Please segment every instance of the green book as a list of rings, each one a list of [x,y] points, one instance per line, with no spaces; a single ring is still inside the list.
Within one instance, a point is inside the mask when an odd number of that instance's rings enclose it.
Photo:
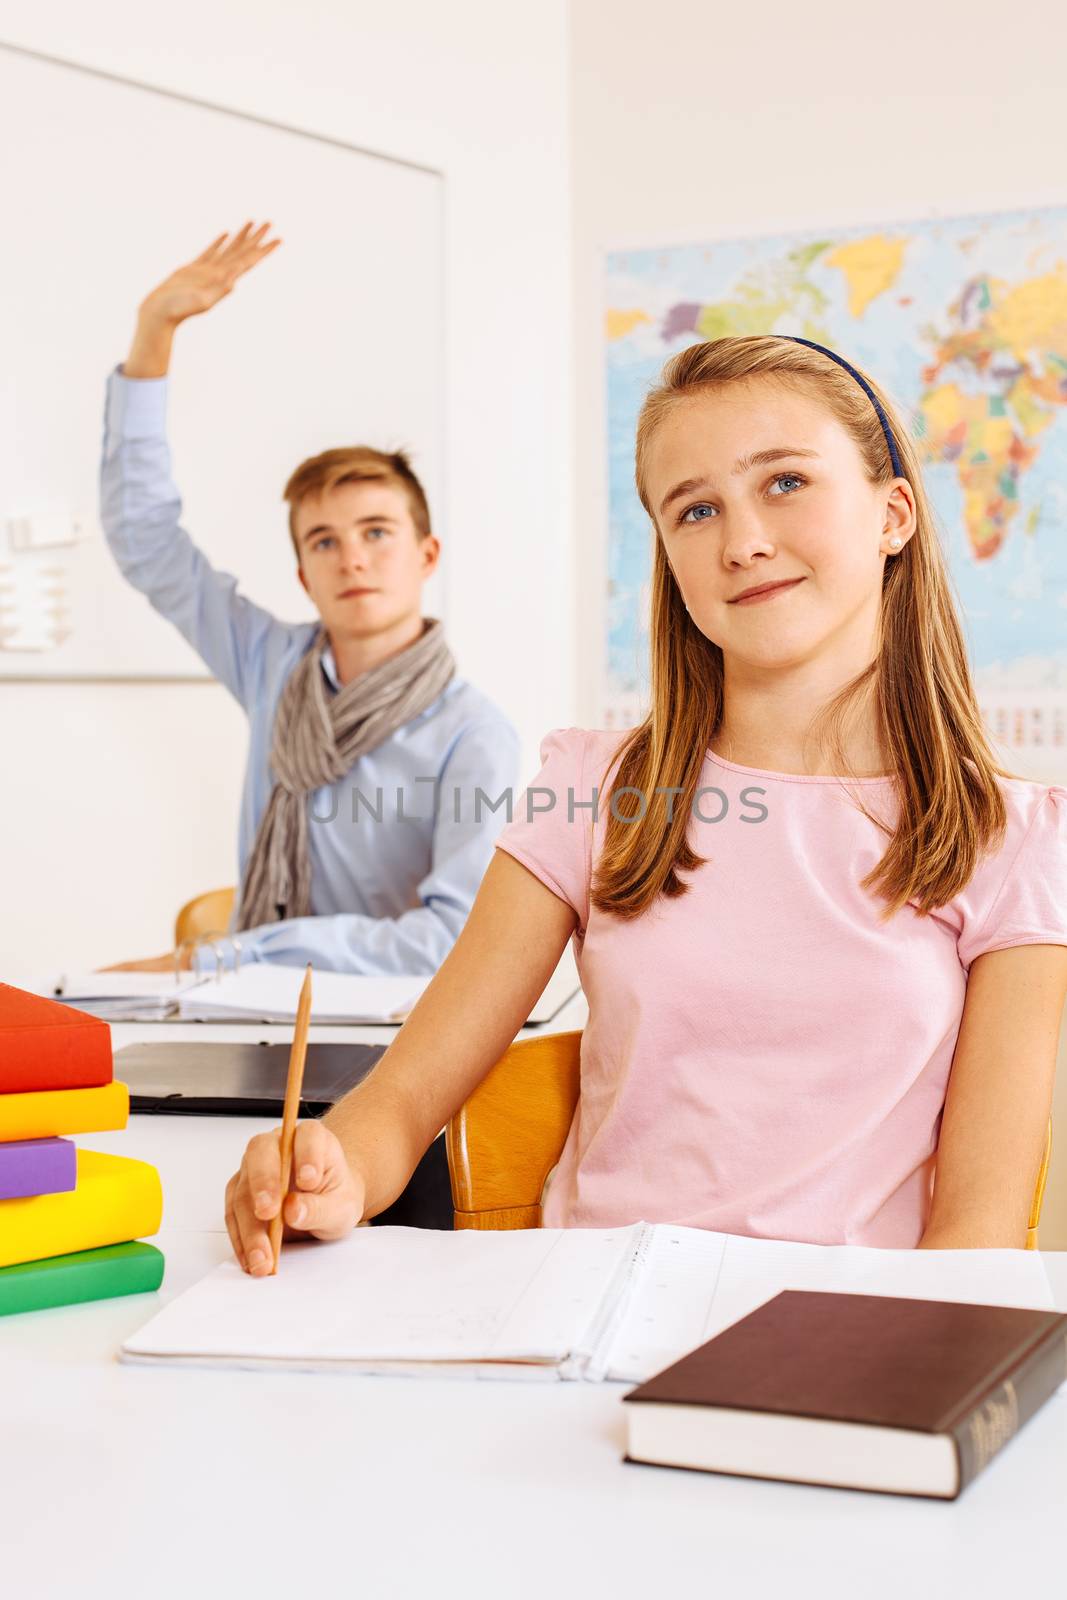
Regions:
[[[164,1257],[158,1249],[146,1243],[130,1242],[26,1262],[0,1269],[0,1316],[52,1307],[157,1290],[163,1278]]]

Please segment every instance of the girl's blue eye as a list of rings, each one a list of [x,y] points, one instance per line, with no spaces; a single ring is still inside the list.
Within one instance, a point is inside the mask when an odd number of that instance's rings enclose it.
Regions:
[[[384,536],[388,531],[385,527],[372,527],[367,529],[368,536],[376,535],[380,535]]]
[[[798,486],[803,484],[803,480],[798,475],[786,473],[778,475],[773,482],[775,486],[784,483],[790,483]],[[788,494],[796,491],[788,488],[784,493]]]
[[[770,492],[775,498],[782,498],[793,493],[806,482],[798,474],[786,473],[777,475]],[[680,518],[681,523],[693,524],[710,519],[713,515],[717,515],[716,509],[707,503],[702,502],[689,507]],[[782,484],[788,485],[785,489],[775,493],[775,489]]]

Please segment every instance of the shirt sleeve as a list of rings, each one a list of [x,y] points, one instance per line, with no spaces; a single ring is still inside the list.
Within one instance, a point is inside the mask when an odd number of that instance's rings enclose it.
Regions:
[[[511,821],[504,827],[496,841],[497,848],[508,852],[577,913],[582,936],[588,922],[593,830],[599,798],[586,758],[587,736],[583,729],[554,729],[543,738],[540,748],[541,769],[517,800]]]
[[[172,476],[166,429],[167,379],[131,379],[115,368],[108,380],[100,477],[100,519],[108,545],[123,576],[146,597],[157,612],[176,626],[218,680],[246,707],[255,696],[265,661],[272,652],[286,650],[301,627],[284,623],[237,592],[237,579],[212,567],[181,525],[182,503]]]
[[[313,964],[325,970],[372,975],[423,975],[435,973],[450,951],[468,915],[489,862],[506,811],[491,804],[513,792],[519,773],[519,738],[513,725],[503,717],[469,725],[455,740],[439,773],[430,872],[417,886],[419,905],[392,919],[348,912],[297,918],[246,930],[239,934],[242,956],[289,965]]]
[[[1039,943],[1067,944],[1067,788],[1053,786],[1039,789],[1030,814],[1023,817],[1006,835],[1004,846],[991,860],[980,864],[965,895],[963,925],[957,946],[962,964],[967,967],[981,954],[1014,946]]]

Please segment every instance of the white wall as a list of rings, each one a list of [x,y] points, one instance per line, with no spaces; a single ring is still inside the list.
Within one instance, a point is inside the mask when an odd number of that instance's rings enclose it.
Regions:
[[[600,256],[605,247],[784,232],[793,229],[1059,204],[1064,202],[1062,64],[1067,57],[1067,15],[1030,0],[1014,7],[1006,54],[1003,7],[986,0],[938,7],[925,0],[896,0],[891,8],[862,8],[850,0],[821,0],[800,9],[789,0],[767,0],[757,8],[706,4],[703,0],[573,0],[571,29],[574,295],[576,342],[575,520],[578,597],[581,616],[579,722],[596,718],[597,654],[602,636],[600,570],[604,517]],[[1067,1026],[1065,1021],[1055,1116],[1058,1132],[1041,1241],[1050,1248],[1067,1248]],[[1009,768],[1045,782],[1067,784],[1064,761],[1004,751]]]
[[[547,727],[574,721],[573,604],[569,531],[569,308],[566,33],[565,0],[542,0],[518,10],[486,0],[393,0],[387,8],[368,0],[188,0],[169,17],[134,0],[99,0],[89,9],[72,0],[0,0],[0,40],[438,168],[447,176],[448,398],[445,506],[449,634],[462,671],[510,711],[524,737],[526,774],[534,770],[539,736]],[[0,743],[4,772],[0,803],[0,973],[21,974],[61,961],[84,966],[168,949],[176,905],[201,888],[234,881],[237,795],[244,751],[243,718],[215,685],[0,685]],[[388,217],[366,219],[371,248],[388,249]],[[167,195],[131,195],[148,225]],[[116,330],[116,361],[125,353],[136,305],[131,300],[130,326]],[[71,376],[102,391],[103,372]],[[83,240],[78,249],[106,248],[106,241]]]

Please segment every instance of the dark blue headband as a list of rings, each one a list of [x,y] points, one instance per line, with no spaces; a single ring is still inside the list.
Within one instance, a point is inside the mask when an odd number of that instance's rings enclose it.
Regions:
[[[883,407],[864,377],[842,357],[831,350],[815,342],[795,336],[781,336],[824,354],[848,372],[867,395],[877,415],[883,431],[895,477],[906,477],[897,449],[891,428]]]

